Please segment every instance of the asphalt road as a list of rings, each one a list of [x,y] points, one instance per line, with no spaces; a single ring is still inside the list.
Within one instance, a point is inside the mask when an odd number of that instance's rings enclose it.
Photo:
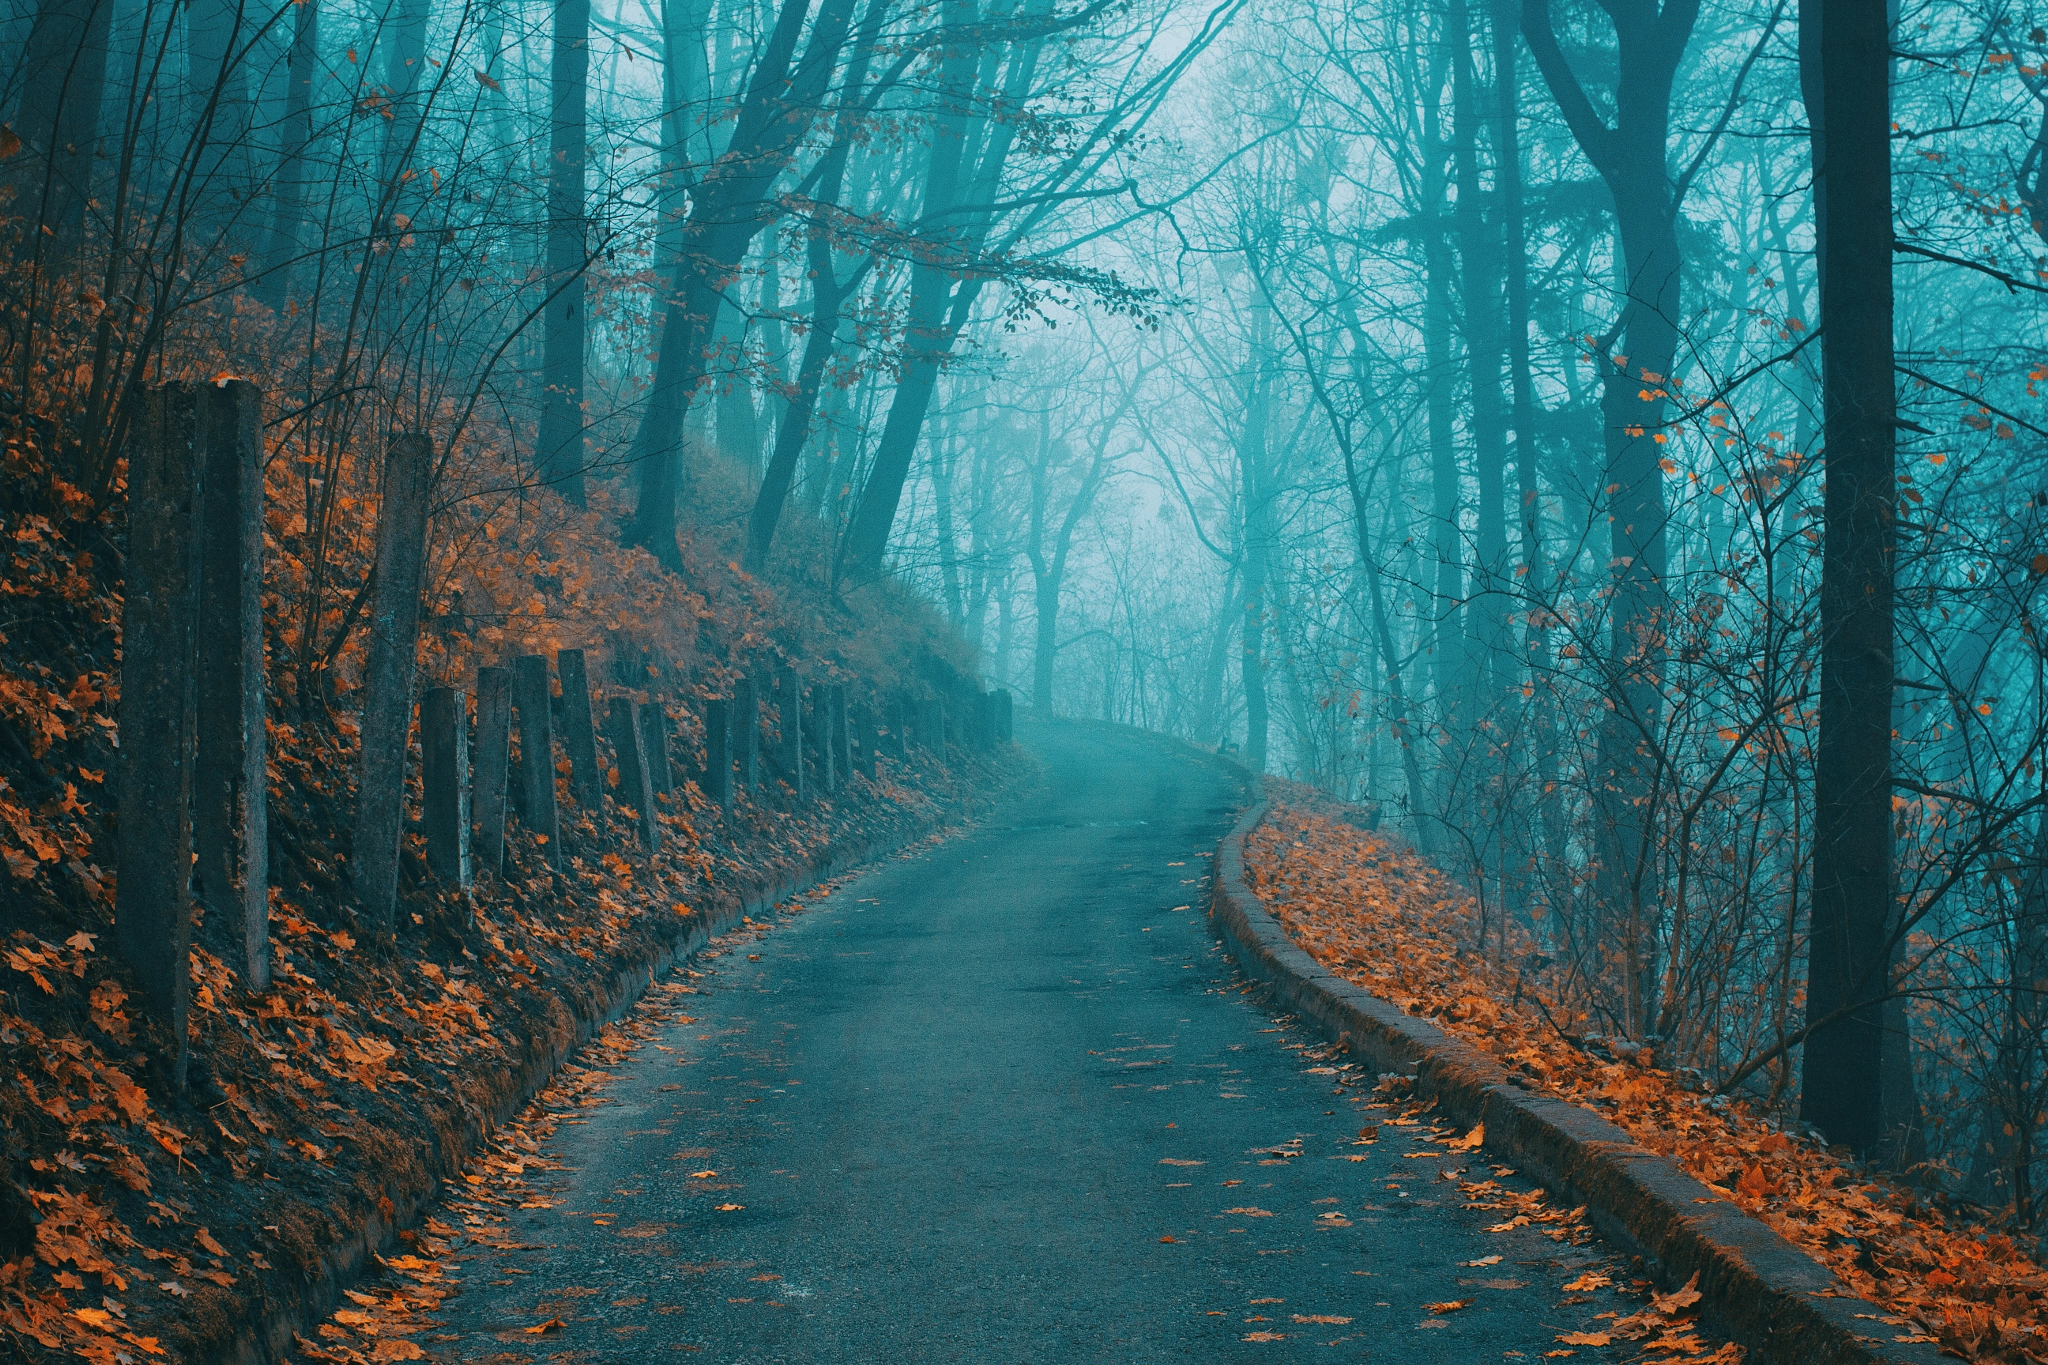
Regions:
[[[687,1002],[694,1023],[673,1025],[614,1075],[607,1104],[557,1132],[550,1208],[512,1216],[521,1251],[456,1244],[463,1288],[430,1346],[456,1360],[823,1362],[1476,1361],[1543,1357],[1561,1332],[1595,1330],[1600,1310],[1631,1311],[1607,1294],[1568,1295],[1563,1283],[1611,1259],[1600,1246],[1560,1245],[1533,1228],[1487,1233],[1506,1214],[1470,1208],[1443,1170],[1488,1179],[1484,1158],[1413,1140],[1427,1128],[1383,1127],[1374,1146],[1353,1146],[1362,1123],[1386,1123],[1365,1085],[1342,1089],[1303,1031],[1276,1025],[1219,953],[1205,914],[1208,860],[1242,794],[1214,760],[1102,726],[1019,726],[1046,774],[1003,818],[913,858],[890,860],[711,966]]]

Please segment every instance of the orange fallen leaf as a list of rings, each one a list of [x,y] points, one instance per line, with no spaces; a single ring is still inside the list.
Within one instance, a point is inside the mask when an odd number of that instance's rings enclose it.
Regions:
[[[539,1335],[552,1331],[566,1328],[566,1323],[561,1319],[557,1317],[523,1329],[526,1334]]]
[[[1575,1346],[1605,1346],[1611,1343],[1611,1334],[1604,1332],[1572,1332],[1556,1336],[1555,1341]]]
[[[1461,1310],[1469,1305],[1472,1300],[1466,1299],[1431,1303],[1424,1305],[1431,1314],[1440,1315],[1451,1313]]]
[[[1675,1315],[1697,1304],[1703,1296],[1697,1288],[1699,1275],[1697,1270],[1683,1287],[1668,1294],[1652,1294],[1652,1306],[1656,1311],[1667,1316]]]
[[[746,1206],[736,1203],[726,1203],[716,1206],[718,1211],[738,1211],[743,1210]]]
[[[1585,1292],[1611,1286],[1613,1282],[1611,1278],[1605,1274],[1597,1271],[1589,1271],[1562,1286],[1567,1292]]]

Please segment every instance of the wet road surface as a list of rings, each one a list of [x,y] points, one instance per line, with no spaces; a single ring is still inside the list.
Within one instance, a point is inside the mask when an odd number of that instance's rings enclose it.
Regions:
[[[1594,1313],[1628,1306],[1563,1286],[1611,1255],[1547,1237],[1541,1225],[1487,1232],[1519,1211],[1512,1191],[1529,1189],[1394,1106],[1373,1105],[1372,1081],[1258,1004],[1219,952],[1205,916],[1208,858],[1243,800],[1239,785],[1215,761],[1145,736],[1099,727],[1019,724],[1045,773],[1004,815],[957,839],[879,865],[761,933],[737,936],[666,1004],[683,1009],[610,1073],[602,1103],[561,1119],[523,1183],[540,1197],[505,1201],[497,1234],[480,1234],[443,1209],[461,1289],[427,1347],[454,1360],[817,1362],[1475,1361],[1543,1357],[1562,1332],[1598,1329]],[[1458,1184],[1492,1179],[1505,1191],[1474,1203]]]

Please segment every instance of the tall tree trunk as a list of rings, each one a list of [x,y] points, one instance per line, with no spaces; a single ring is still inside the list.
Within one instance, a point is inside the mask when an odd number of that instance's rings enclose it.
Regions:
[[[1807,1014],[1816,1027],[1804,1046],[1801,1113],[1834,1141],[1868,1154],[1886,1140],[1883,1012],[1896,924],[1890,769],[1894,664],[1895,434],[1889,85],[1890,32],[1884,7],[1845,0],[1803,0],[1800,56],[1812,144],[1822,323],[1825,474],[1818,744],[1814,777],[1815,833]]]
[[[705,371],[703,340],[715,319],[719,293],[730,281],[752,240],[775,216],[767,197],[813,119],[850,28],[853,0],[823,0],[800,63],[793,58],[809,12],[809,0],[784,0],[758,60],[726,151],[696,189],[694,209],[684,227],[658,337],[655,371],[630,457],[637,469],[639,496],[627,537],[673,569],[680,569],[676,507],[683,422]]]
[[[1619,75],[1612,128],[1587,98],[1557,44],[1548,0],[1525,0],[1524,31],[1533,57],[1575,139],[1609,188],[1614,207],[1624,296],[1619,328],[1625,352],[1600,356],[1606,467],[1601,482],[1611,534],[1610,638],[1604,667],[1607,705],[1596,740],[1593,895],[1606,932],[1621,949],[1623,1029],[1636,1036],[1646,1030],[1656,975],[1656,908],[1644,905],[1652,763],[1644,739],[1658,725],[1664,659],[1666,539],[1661,430],[1680,317],[1682,266],[1675,229],[1680,189],[1667,168],[1672,83],[1699,13],[1696,0],[1616,0],[1607,8],[1616,29]]]
[[[16,191],[14,205],[35,245],[29,251],[47,275],[67,271],[82,246],[86,203],[91,197],[100,108],[105,87],[113,0],[41,0],[25,51],[26,78],[11,128],[24,144],[11,178]]]
[[[895,390],[869,475],[839,551],[839,574],[865,578],[880,573],[902,492],[941,367],[968,320],[987,277],[973,274],[954,283],[954,270],[921,259],[915,264],[905,330],[909,361]],[[970,133],[985,120],[965,114],[977,94],[971,57],[953,67],[949,57],[950,90],[956,91],[956,110],[942,122],[923,203],[925,215],[956,206],[963,188],[970,204],[994,203],[1019,124],[1009,118],[994,126],[976,164],[961,154]],[[1045,41],[1039,37],[1012,51],[1001,91],[989,91],[995,102],[1010,110],[1024,107]],[[965,230],[935,232],[934,242],[966,259],[980,253],[994,219],[990,214],[970,215]],[[982,80],[993,81],[994,69],[989,63]],[[959,7],[971,16],[971,2]]]
[[[242,0],[205,0],[188,10],[187,118],[195,144],[188,234],[196,257],[217,268],[228,264],[256,235],[254,200],[253,149],[251,142],[252,109],[245,52],[259,27]]]
[[[313,97],[317,63],[320,0],[302,0],[296,7],[292,42],[288,57],[286,106],[271,223],[264,258],[264,272],[255,292],[258,299],[273,309],[285,306],[298,258],[306,249],[308,187],[311,177],[307,161],[313,142]]]
[[[1438,713],[1454,748],[1462,733],[1466,708],[1460,705],[1467,682],[1459,676],[1466,655],[1462,603],[1465,593],[1460,507],[1461,478],[1456,453],[1450,293],[1454,266],[1449,237],[1442,228],[1449,192],[1437,105],[1444,72],[1433,63],[1422,109],[1421,226],[1425,276],[1423,323],[1425,406],[1430,464],[1431,513],[1430,548],[1435,562],[1431,614],[1435,622],[1432,669]],[[1455,769],[1455,763],[1446,765],[1438,779]]]
[[[388,32],[379,35],[378,45],[384,53],[384,88],[390,102],[390,121],[386,122],[380,160],[379,194],[383,217],[396,212],[401,201],[412,197],[404,192],[404,175],[416,148],[424,116],[424,90],[431,86],[425,59],[430,0],[396,0]]]
[[[1500,704],[1500,686],[1508,669],[1508,559],[1505,512],[1506,416],[1503,405],[1502,245],[1497,223],[1490,229],[1484,214],[1478,148],[1482,114],[1469,58],[1476,51],[1466,0],[1452,0],[1449,8],[1457,201],[1455,215],[1462,272],[1465,344],[1471,395],[1472,431],[1477,498],[1475,559],[1470,590],[1475,599],[1466,654],[1475,666],[1466,685],[1487,684],[1475,710],[1475,720]]]
[[[1274,364],[1271,305],[1262,297],[1253,304],[1250,377],[1238,453],[1244,516],[1242,573],[1244,585],[1240,631],[1240,674],[1246,705],[1245,763],[1255,774],[1266,771],[1270,722],[1265,666],[1264,627],[1268,611],[1267,592],[1273,539],[1272,496],[1267,470],[1270,375]]]
[[[1522,570],[1520,596],[1526,610],[1524,644],[1530,702],[1527,724],[1539,788],[1538,799],[1543,858],[1550,869],[1561,868],[1565,841],[1563,796],[1558,779],[1557,728],[1547,628],[1550,585],[1541,532],[1540,456],[1529,344],[1530,314],[1519,124],[1518,44],[1522,0],[1494,0],[1493,33],[1497,105],[1496,158],[1506,305],[1506,338],[1520,521]]]
[[[547,285],[551,295],[544,318],[543,392],[536,456],[538,478],[579,508],[586,504],[583,399],[587,323],[586,118],[589,66],[590,0],[555,0],[551,60],[550,149],[548,198]]]

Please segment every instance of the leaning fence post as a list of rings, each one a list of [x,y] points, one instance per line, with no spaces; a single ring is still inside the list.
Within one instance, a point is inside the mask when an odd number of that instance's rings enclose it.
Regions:
[[[371,610],[360,729],[360,754],[354,864],[354,885],[374,925],[387,935],[395,928],[407,757],[418,646],[419,607],[423,576],[429,490],[434,466],[432,440],[423,434],[395,436],[388,449],[377,527],[376,582]]]
[[[502,872],[505,842],[507,781],[510,767],[511,693],[512,672],[504,667],[483,667],[477,672],[477,729],[475,759],[472,774],[471,810],[477,826],[476,860],[494,875]]]
[[[555,788],[550,687],[547,658],[536,655],[521,655],[513,661],[513,697],[521,744],[519,775],[523,821],[529,831],[541,839],[545,858],[558,871],[565,865],[560,843]]]
[[[177,1043],[174,1082],[182,1090],[188,1052],[191,792],[196,700],[195,689],[200,552],[204,531],[197,392],[189,385],[164,385],[144,394],[133,440],[128,441],[130,514],[122,622],[121,692],[118,707],[119,819],[115,928],[119,951],[132,966],[153,1010]]]
[[[199,653],[196,732],[205,742],[196,744],[193,767],[193,833],[199,894],[221,916],[235,908],[235,864],[240,863],[245,986],[252,991],[267,990],[270,979],[268,916],[266,712],[261,601],[263,491],[260,388],[246,380],[199,387],[197,397],[203,513],[198,632],[205,646]],[[240,823],[239,860],[235,831]]]
[[[729,809],[733,801],[731,747],[732,727],[729,702],[722,699],[712,699],[705,702],[703,714],[705,737],[705,779],[702,789],[706,799],[722,808]]]
[[[419,711],[422,758],[423,812],[429,868],[437,875],[465,889],[471,885],[469,768],[467,696],[459,690],[439,686],[426,691]]]
[[[584,651],[580,649],[560,649],[556,661],[563,697],[563,743],[572,764],[572,789],[578,804],[601,823],[603,778],[598,767],[591,702]]]
[[[619,696],[610,699],[607,730],[615,748],[619,777],[618,799],[634,808],[641,844],[650,854],[658,849],[660,832],[653,802],[654,795],[642,743],[641,708],[628,697]]]
[[[668,719],[665,704],[658,698],[636,709],[643,758],[646,764],[650,788],[656,796],[672,795],[674,787],[668,752]]]

